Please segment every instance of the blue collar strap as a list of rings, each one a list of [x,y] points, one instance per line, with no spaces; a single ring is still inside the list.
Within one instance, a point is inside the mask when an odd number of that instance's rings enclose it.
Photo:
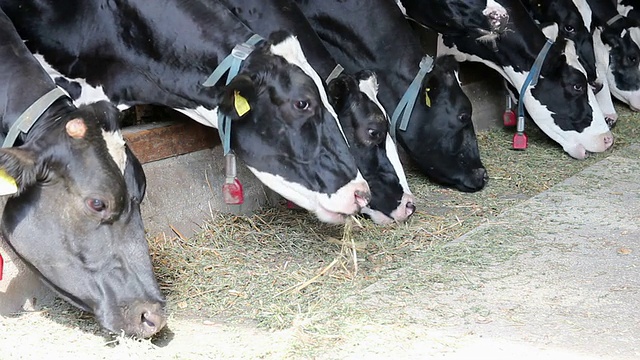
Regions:
[[[517,127],[516,131],[521,134],[524,130],[524,107],[523,102],[524,96],[526,91],[529,86],[535,86],[538,80],[540,72],[547,54],[554,42],[548,38],[545,44],[536,58],[534,63],[531,68],[529,73],[524,82],[520,90],[518,104],[518,116]]]
[[[420,63],[420,69],[398,104],[391,117],[390,130],[390,134],[393,140],[396,141],[396,126],[401,115],[402,115],[402,119],[398,128],[402,131],[406,131],[413,108],[418,97],[418,94],[423,80],[427,73],[429,73],[433,68],[434,59],[427,54]]]
[[[11,127],[8,132],[2,145],[3,148],[12,147],[20,133],[27,133],[47,109],[56,101],[60,98],[68,96],[66,92],[57,86],[48,92],[37,100],[22,113]]]
[[[242,63],[254,49],[256,44],[264,39],[255,33],[246,42],[236,45],[231,52],[216,68],[208,78],[202,85],[206,87],[214,86],[222,77],[224,73],[228,71],[226,82],[227,85],[238,74]],[[230,136],[231,128],[231,120],[226,116],[218,111],[218,129],[223,146],[224,156],[230,152],[231,144]]]

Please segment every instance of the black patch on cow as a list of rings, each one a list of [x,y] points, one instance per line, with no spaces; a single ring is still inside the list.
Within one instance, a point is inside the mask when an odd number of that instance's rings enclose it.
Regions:
[[[57,77],[54,81],[56,85],[57,85],[65,90],[74,101],[80,98],[82,92],[82,88],[80,84],[76,82],[67,80],[66,78],[61,77]]]

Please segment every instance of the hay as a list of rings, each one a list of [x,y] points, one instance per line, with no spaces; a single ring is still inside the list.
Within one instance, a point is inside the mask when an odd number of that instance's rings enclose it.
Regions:
[[[409,167],[407,175],[409,183],[416,197],[418,210],[408,223],[385,227],[376,226],[369,221],[353,218],[344,227],[322,224],[306,212],[277,208],[265,209],[253,215],[244,217],[212,212],[212,216],[198,235],[188,239],[176,232],[149,239],[155,270],[163,291],[168,297],[169,311],[175,317],[213,318],[228,322],[255,323],[268,329],[281,329],[295,326],[310,341],[339,341],[341,319],[368,316],[346,299],[396,269],[400,268],[417,252],[429,252],[435,265],[454,267],[458,264],[484,265],[479,253],[489,251],[505,257],[515,256],[499,240],[480,249],[467,249],[458,253],[440,252],[441,246],[483,223],[494,220],[501,212],[551,187],[588,166],[617,152],[621,147],[640,141],[640,126],[637,115],[621,109],[620,119],[615,130],[616,142],[613,150],[603,154],[595,154],[582,161],[571,159],[554,143],[532,125],[528,123],[529,147],[526,151],[510,151],[512,130],[498,129],[478,134],[481,154],[490,177],[488,188],[476,193],[464,193],[434,185]],[[422,278],[425,283],[446,284],[446,279],[426,273]]]

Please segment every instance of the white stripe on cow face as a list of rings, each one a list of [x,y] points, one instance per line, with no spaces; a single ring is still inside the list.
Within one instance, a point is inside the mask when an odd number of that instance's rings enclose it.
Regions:
[[[102,135],[106,143],[107,148],[109,153],[120,170],[124,174],[127,159],[125,147],[125,142],[120,131],[109,132],[102,130]]]
[[[296,37],[292,35],[280,43],[271,46],[271,52],[276,55],[280,56],[290,63],[299,67],[313,80],[317,87],[324,106],[334,118],[339,129],[348,145],[347,140],[337,116],[336,112],[330,104],[322,81],[317,73],[308,62]]]
[[[41,54],[34,54],[35,57],[50,77],[54,81],[58,78],[63,78],[70,82],[77,83],[81,88],[80,98],[76,99],[73,99],[73,103],[77,106],[84,105],[104,100],[110,101],[103,89],[103,86],[94,87],[88,84],[85,79],[79,78],[69,78],[63,75],[51,66],[44,58]],[[117,108],[121,111],[128,109],[130,106],[122,104],[117,104]]]
[[[618,3],[617,5],[617,9],[618,13],[626,17],[627,15],[628,17],[628,13],[634,9],[633,6],[626,6],[622,4]]]
[[[408,194],[411,194],[404,170],[398,155],[397,148],[395,143],[389,134],[387,135],[385,146],[386,153],[398,177],[404,192]],[[377,78],[374,75],[369,78],[359,82],[359,88],[371,101],[375,103],[382,112],[387,120],[388,116],[384,108],[377,98],[378,88]]]
[[[592,11],[586,0],[573,0],[573,2],[575,6],[578,10],[582,18],[584,24],[587,30],[590,32],[591,28],[592,16]]]

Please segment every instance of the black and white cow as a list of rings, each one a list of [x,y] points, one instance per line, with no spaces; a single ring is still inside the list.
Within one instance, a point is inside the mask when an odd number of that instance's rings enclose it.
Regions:
[[[615,1],[607,0],[587,0],[593,12],[593,21],[596,28],[594,33],[596,54],[602,67],[606,73],[608,85],[613,96],[619,100],[629,105],[632,110],[640,112],[640,23],[636,18],[638,13],[634,11],[633,1],[621,1],[616,9]]]
[[[387,130],[389,126],[382,126],[380,119],[386,121],[384,110],[377,100],[377,89],[375,75],[371,73],[361,74],[357,84],[354,75],[343,72],[338,81],[329,88],[329,97],[331,104],[335,109],[357,164],[371,190],[371,199],[369,205],[360,210],[376,222],[384,224],[393,221],[405,221],[415,210],[414,199],[409,188],[403,168],[400,162],[396,147]],[[287,30],[296,36],[310,64],[323,79],[329,78],[339,67],[324,46],[303,14],[291,0],[220,0],[249,27],[258,34],[265,36],[277,30]]]
[[[6,147],[15,142],[17,146],[0,149],[1,188],[15,184],[15,193],[8,198],[2,216],[0,231],[9,248],[64,299],[83,310],[92,312],[103,327],[113,332],[148,337],[159,331],[165,325],[164,300],[154,276],[140,211],[140,203],[144,196],[146,182],[141,165],[125,145],[118,126],[120,112],[106,101],[76,108],[63,90],[57,88],[23,43],[9,19],[0,10],[0,131]],[[13,135],[15,129],[20,129],[15,139]]]
[[[346,70],[354,72],[369,69],[376,73],[379,85],[379,100],[387,111],[392,114],[419,72],[421,63],[425,56],[418,38],[393,2],[386,0],[365,1],[355,0],[337,0],[317,1],[295,0],[305,14],[331,54]],[[481,161],[471,116],[471,104],[461,89],[455,71],[458,67],[450,63],[443,72],[434,70],[426,74],[410,97],[416,101],[414,107],[404,110],[411,112],[406,130],[400,129],[401,121],[393,124],[391,130],[396,130],[397,142],[428,177],[436,182],[464,191],[471,192],[481,190],[487,182],[487,173]],[[442,60],[436,60],[434,69],[440,68]]]
[[[614,106],[611,93],[606,78],[606,69],[602,63],[596,63],[592,26],[592,15],[591,10],[586,0],[530,0],[522,2],[527,6],[533,17],[539,23],[545,34],[550,33],[555,38],[559,36],[573,41],[576,47],[576,52],[581,65],[585,69],[588,81],[594,91],[599,106],[609,126],[613,126],[617,120],[617,112]]]
[[[19,2],[0,0],[0,5],[10,17],[29,48],[62,86],[75,87],[74,98],[77,103],[100,98],[109,100],[123,107],[139,104],[160,104],[176,109],[206,125],[218,127],[218,111],[232,119],[231,140],[232,148],[250,169],[263,183],[290,200],[316,214],[320,220],[333,223],[343,222],[346,214],[356,213],[369,202],[370,192],[350,152],[320,79],[307,61],[296,38],[284,32],[274,33],[268,41],[260,40],[242,63],[238,73],[227,86],[222,79],[213,87],[201,86],[212,72],[232,51],[236,45],[247,41],[255,34],[234,16],[224,5],[214,0],[165,0],[162,5],[144,0],[111,1],[107,0],[80,0],[60,2],[53,0],[31,0]]]
[[[593,92],[587,84],[584,67],[578,61],[573,42],[569,40],[558,39],[550,48],[543,63],[536,85],[527,87],[522,95],[525,108],[531,117],[542,131],[561,145],[566,152],[574,158],[583,159],[590,152],[601,152],[607,150],[613,143],[613,137]],[[453,53],[459,61],[474,61],[481,62],[496,70],[519,91],[527,79],[535,61],[547,42],[547,38],[538,27],[519,0],[488,0],[472,2],[474,8],[463,14],[486,16],[489,20],[498,19],[507,19],[496,21],[496,27],[490,28],[488,35],[486,29],[472,29],[467,35],[456,33],[440,35],[438,53]],[[428,11],[441,6],[449,7],[453,5],[443,0],[434,0],[427,3],[416,0],[400,0],[408,16],[426,26],[430,27]],[[465,24],[468,18],[454,19],[450,22]]]

